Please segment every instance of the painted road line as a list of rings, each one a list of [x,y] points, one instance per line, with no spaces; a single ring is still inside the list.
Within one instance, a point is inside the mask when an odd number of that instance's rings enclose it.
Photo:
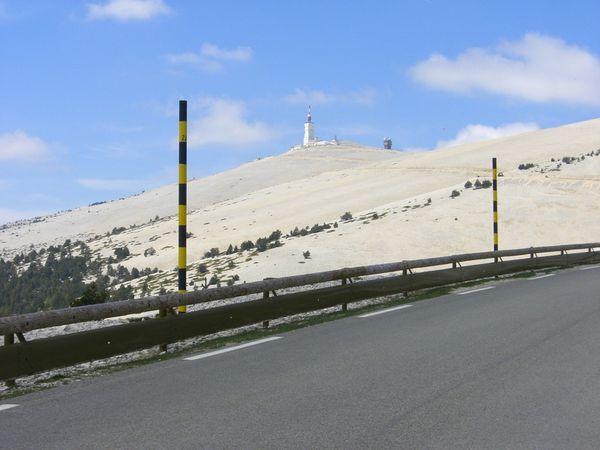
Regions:
[[[594,265],[596,266],[583,267],[578,270],[580,270],[585,271],[583,270],[600,269],[600,265]]]
[[[18,406],[20,406],[16,404],[2,404],[4,405],[0,405],[0,411],[2,411],[17,407]]]
[[[184,358],[184,360],[189,361],[197,360],[229,352],[249,347],[280,339],[281,337],[276,336],[272,337],[254,341],[236,346],[226,348],[211,352],[193,356],[192,357]]]
[[[536,276],[538,277],[529,278],[526,280],[530,281],[537,280],[554,276],[556,274],[545,274],[547,275]]]
[[[495,286],[488,286],[490,287],[486,287],[468,291],[460,292],[456,294],[458,295],[465,295],[478,292],[489,290],[495,288]]]
[[[361,315],[357,316],[360,318],[366,318],[386,313],[410,307],[413,305],[401,305],[401,306],[389,308],[387,309],[381,310],[374,312]]]

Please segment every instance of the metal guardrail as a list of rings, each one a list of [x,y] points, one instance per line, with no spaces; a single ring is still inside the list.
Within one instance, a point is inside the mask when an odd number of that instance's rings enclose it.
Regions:
[[[546,247],[535,247],[495,252],[474,253],[359,267],[273,279],[239,285],[178,294],[171,294],[141,299],[0,318],[0,334],[5,335],[5,345],[0,348],[0,380],[7,380],[51,369],[116,355],[154,346],[301,313],[349,303],[349,302],[521,271],[530,269],[586,263],[600,262],[600,255],[593,250],[600,247],[600,242]],[[100,319],[134,313],[218,300],[294,287],[318,284],[341,279],[342,284],[227,305],[184,314],[41,339],[13,344],[15,334],[21,338],[23,332],[46,327]],[[403,274],[345,284],[345,280],[361,276],[398,272]],[[452,268],[410,273],[416,268],[441,266],[451,264]],[[462,262],[483,260],[490,259],[495,262],[461,266]],[[498,259],[526,255],[527,258],[504,261]],[[560,253],[552,256],[537,256],[545,253]],[[572,250],[588,250],[569,254]],[[12,338],[12,342],[6,340],[7,335]]]

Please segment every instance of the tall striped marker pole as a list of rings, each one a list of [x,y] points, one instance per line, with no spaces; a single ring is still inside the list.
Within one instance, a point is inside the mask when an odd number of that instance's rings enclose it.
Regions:
[[[494,251],[498,251],[498,210],[497,199],[498,201],[497,192],[497,161],[495,157],[492,160],[493,197],[493,222],[494,244]],[[498,262],[498,258],[495,258],[495,262]]]
[[[187,224],[186,220],[187,208],[187,101],[180,99],[179,104],[179,199],[178,203],[179,213],[178,242],[179,253],[178,251],[178,292],[182,293],[186,292],[186,254]],[[178,313],[186,313],[187,309],[185,305],[178,307]]]

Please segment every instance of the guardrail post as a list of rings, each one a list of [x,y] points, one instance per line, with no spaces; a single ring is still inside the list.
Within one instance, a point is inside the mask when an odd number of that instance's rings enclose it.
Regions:
[[[269,327],[269,322],[270,321],[266,320],[262,322],[262,325],[264,329],[265,329]],[[270,294],[268,290],[267,291],[263,291],[263,299],[268,299]],[[263,281],[273,279],[272,277],[267,277],[269,278],[263,278]]]
[[[342,311],[345,312],[347,311],[348,304],[346,303],[344,303],[340,306],[342,306]],[[347,280],[348,279],[344,278],[341,281],[342,286],[347,284]]]
[[[14,334],[10,333],[12,334],[8,334],[4,335],[4,345],[14,345]],[[9,380],[6,380],[5,383],[8,388],[12,388],[16,387],[16,381],[13,379]]]
[[[158,318],[164,318],[167,316],[168,310],[171,308],[160,308],[159,311]],[[160,345],[159,346],[159,351],[162,352],[166,352],[167,350],[167,344],[162,344]]]
[[[270,321],[266,320],[262,322],[263,329],[264,328],[265,329],[269,327],[269,322]],[[263,299],[268,299],[269,297],[269,291],[264,291],[263,294]]]

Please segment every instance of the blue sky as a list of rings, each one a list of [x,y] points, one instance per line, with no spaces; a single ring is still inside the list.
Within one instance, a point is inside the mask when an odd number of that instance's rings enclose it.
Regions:
[[[395,149],[427,149],[600,117],[600,4],[596,1],[375,1],[267,1],[99,0],[0,0],[0,223],[129,195],[177,181],[177,100],[188,99],[189,177],[205,176],[262,156],[281,153],[300,141],[308,103],[312,107],[317,136],[381,146],[383,137],[392,136]]]

